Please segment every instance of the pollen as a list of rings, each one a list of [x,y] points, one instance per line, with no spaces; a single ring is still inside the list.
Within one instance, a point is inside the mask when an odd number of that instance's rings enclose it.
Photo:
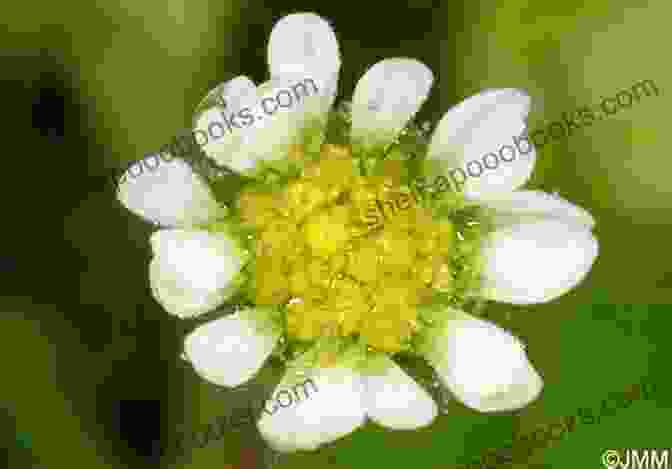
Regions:
[[[238,206],[241,219],[256,230],[256,275],[254,299],[258,304],[285,304],[286,333],[290,340],[311,341],[325,336],[358,339],[372,349],[394,353],[407,347],[417,323],[417,306],[429,298],[433,290],[450,291],[455,273],[450,261],[457,243],[456,230],[450,221],[434,219],[431,211],[416,200],[401,183],[404,170],[398,161],[382,164],[374,176],[361,176],[349,146],[323,144],[318,159],[305,162],[302,173],[288,182],[282,189],[246,189],[240,196]],[[294,149],[293,158],[300,159]]]

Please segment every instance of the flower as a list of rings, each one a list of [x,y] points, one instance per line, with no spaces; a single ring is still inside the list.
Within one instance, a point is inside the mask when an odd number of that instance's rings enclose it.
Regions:
[[[588,212],[556,196],[521,188],[530,177],[536,158],[534,148],[498,169],[464,182],[464,193],[414,193],[412,181],[418,176],[445,175],[523,131],[531,99],[518,89],[489,89],[460,103],[445,114],[430,137],[411,121],[430,92],[434,74],[423,64],[410,58],[386,59],[370,67],[355,87],[352,101],[332,111],[341,62],[337,39],[330,25],[316,14],[302,13],[283,17],[274,27],[268,44],[270,80],[257,87],[248,77],[236,77],[213,90],[198,107],[194,120],[195,132],[221,131],[202,148],[207,156],[237,172],[245,183],[229,208],[219,204],[208,183],[177,157],[148,175],[120,184],[120,201],[133,212],[165,227],[153,235],[150,274],[153,294],[169,313],[186,318],[208,313],[228,301],[242,305],[237,311],[196,327],[185,340],[185,354],[199,375],[220,386],[235,387],[253,378],[272,354],[286,361],[287,371],[276,389],[287,389],[309,375],[319,391],[308,399],[257,420],[260,433],[279,451],[311,450],[349,434],[369,419],[388,428],[411,429],[429,425],[439,412],[431,393],[408,375],[393,359],[398,354],[417,355],[432,365],[441,383],[464,405],[481,412],[521,409],[539,396],[543,383],[520,340],[491,322],[475,316],[487,300],[516,304],[547,303],[581,283],[597,256],[598,244],[591,231],[595,222]],[[309,79],[315,83],[314,94],[295,94],[292,103],[264,116],[264,100],[274,100]]]

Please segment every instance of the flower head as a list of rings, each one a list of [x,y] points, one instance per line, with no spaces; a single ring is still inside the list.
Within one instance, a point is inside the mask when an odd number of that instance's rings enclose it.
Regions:
[[[155,172],[120,184],[119,198],[130,210],[165,227],[153,235],[150,274],[153,294],[169,313],[188,318],[212,311],[228,301],[243,306],[237,311],[199,326],[185,339],[185,353],[200,376],[219,385],[233,387],[252,379],[273,352],[286,361],[287,371],[277,389],[291,387],[309,375],[319,391],[309,398],[258,419],[260,433],[279,451],[314,449],[349,433],[369,419],[389,428],[411,429],[428,425],[439,412],[433,397],[393,360],[400,353],[426,358],[442,382],[465,406],[484,412],[523,408],[540,394],[543,380],[528,360],[524,345],[510,333],[474,315],[487,300],[518,304],[542,303],[555,299],[577,285],[590,270],[598,251],[591,214],[558,197],[522,188],[533,170],[536,155],[533,146],[488,172],[463,180],[449,191],[448,178],[511,139],[523,135],[531,98],[517,89],[486,90],[448,110],[431,134],[411,121],[429,94],[434,76],[424,64],[409,58],[390,58],[373,65],[357,83],[351,101],[333,109],[341,62],[337,39],[328,22],[311,13],[286,16],[277,23],[268,42],[270,80],[258,86],[246,77],[237,77],[217,87],[197,106],[193,133],[210,136],[202,147],[206,156],[236,172],[244,183],[228,208],[218,202],[207,181],[177,157]]]

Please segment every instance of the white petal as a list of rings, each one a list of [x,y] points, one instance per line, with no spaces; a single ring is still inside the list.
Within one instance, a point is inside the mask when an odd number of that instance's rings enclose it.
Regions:
[[[329,23],[319,16],[312,13],[298,13],[285,16],[276,23],[270,35],[268,47],[268,60],[271,77],[276,78],[285,78],[289,75],[295,76],[300,72],[307,74],[300,78],[321,78],[332,77],[338,74],[341,62],[337,38]]]
[[[257,90],[255,84],[248,78],[244,76],[239,76],[233,79],[221,84],[208,93],[199,106],[206,109],[197,114],[194,130],[197,134],[196,138],[202,145],[203,151],[221,165],[225,165],[239,172],[252,166],[254,162],[249,160],[247,149],[244,143],[244,137],[247,129],[244,125],[247,121],[244,115],[246,108],[251,109],[257,101]],[[219,105],[208,106],[209,101],[213,101]]]
[[[305,84],[307,92],[314,93],[317,87],[317,94],[309,95],[297,101],[294,97],[292,87],[300,83],[282,79],[273,79],[259,86],[258,91],[258,102],[255,113],[255,121],[248,135],[245,143],[251,156],[257,160],[263,160],[270,161],[285,158],[288,152],[289,146],[299,142],[300,133],[311,112],[327,111],[320,106],[312,106],[325,98],[319,95],[320,90],[317,82]],[[292,103],[287,107],[278,106],[279,102]],[[284,99],[288,96],[292,96],[292,100]]]
[[[235,291],[234,279],[240,271],[246,259],[246,255],[235,242],[222,233],[211,233],[207,231],[172,230],[167,229],[155,232],[150,239],[155,256],[150,263],[150,281],[154,296],[169,313],[182,317],[190,317],[199,315],[214,309],[231,296]]]
[[[528,221],[539,221],[550,218],[572,222],[591,230],[595,224],[595,220],[588,211],[558,196],[539,191],[523,190],[496,195],[496,197],[477,199],[479,205],[492,209],[491,218],[494,224],[499,227]]]
[[[428,158],[441,161],[446,176],[450,177],[450,171],[455,172],[452,179],[465,180],[462,189],[467,197],[471,197],[512,191],[522,186],[530,178],[536,159],[536,151],[527,137],[525,120],[529,111],[530,97],[521,90],[513,89],[486,90],[469,98],[449,110],[443,117],[437,126],[428,149]]]
[[[458,319],[448,321],[441,339],[437,341],[437,347],[442,347],[439,353],[427,355],[428,360],[435,368],[442,381],[458,399],[468,407],[483,412],[514,410],[525,406],[538,397],[543,386],[543,381],[527,358],[524,347],[519,340],[503,329],[488,321],[484,321],[462,313]]]
[[[430,424],[436,416],[438,412],[436,404],[428,393],[423,389],[396,364],[389,357],[384,357],[387,367],[384,375],[368,375],[364,377],[366,391],[364,395],[364,401],[368,416],[377,423],[383,426],[395,429],[415,429]]]
[[[117,196],[120,202],[132,212],[150,221],[169,227],[185,227],[207,223],[226,213],[225,208],[217,203],[209,187],[191,168],[184,160],[173,158],[166,154],[156,154],[148,157],[130,167],[120,181]]]
[[[313,381],[316,391],[310,394],[309,398],[294,402],[289,406],[282,408],[276,405],[275,410],[264,411],[257,425],[261,434],[271,447],[282,452],[288,452],[300,450],[314,450],[323,444],[334,441],[352,432],[364,423],[366,416],[363,401],[363,382],[361,376],[349,368],[334,367],[313,369],[305,376]],[[295,386],[298,378],[290,372],[283,379],[276,389],[274,395],[283,390],[289,389]]]
[[[415,114],[428,96],[433,80],[433,75],[430,69],[419,61],[407,58],[393,58],[380,61],[369,68],[356,85],[352,102],[352,135],[354,139],[363,139],[366,143],[383,144],[389,143]]]
[[[302,143],[302,130],[313,120],[320,120],[326,124],[326,115],[333,100],[333,83],[300,75],[296,77],[274,78],[256,87],[252,94],[246,94],[245,99],[241,101],[242,106],[238,109],[231,107],[224,111],[215,107],[207,110],[197,120],[196,128],[204,133],[209,128],[217,129],[217,136],[224,135],[204,145],[204,150],[210,157],[240,173],[253,169],[259,161],[271,161],[286,158],[291,145]],[[228,119],[223,119],[223,112]]]
[[[500,106],[506,106],[512,112],[511,116],[523,121],[529,111],[530,103],[529,95],[521,89],[505,88],[503,89],[487,89],[475,95],[471,96],[449,109],[444,115],[435,130],[428,153],[428,157],[439,156],[442,152],[441,146],[447,144],[456,139],[463,140],[467,137],[469,132],[480,125],[486,118],[501,111]]]
[[[482,251],[485,263],[483,274],[483,295],[493,300],[517,304],[530,304],[550,301],[562,295],[580,283],[589,271],[598,253],[598,242],[588,228],[577,224],[554,220],[547,220],[531,223],[524,223],[497,229],[485,239]]]
[[[298,13],[283,17],[275,25],[269,38],[268,51],[268,60],[272,83],[284,83],[286,88],[293,91],[294,87],[308,84],[317,88],[318,92],[302,99],[301,106],[293,105],[293,112],[300,111],[303,119],[310,117],[322,117],[328,111],[336,98],[341,61],[337,38],[329,23],[318,15],[311,13]]]
[[[241,75],[222,83],[210,91],[202,101],[199,107],[209,101],[219,104],[222,108],[229,109],[239,109],[250,103],[255,98],[256,86],[254,82],[248,77]]]
[[[239,312],[204,324],[198,327],[185,339],[184,352],[198,374],[205,379],[221,386],[234,387],[247,381],[255,375],[273,350],[280,334],[269,329],[264,333],[259,333],[259,326],[243,312]]]
[[[465,146],[465,155],[474,155],[467,158],[462,168],[468,176],[463,189],[465,197],[474,198],[483,195],[507,193],[520,188],[530,179],[536,162],[537,155],[534,147],[530,146],[527,154],[522,154],[515,149],[513,137],[525,134],[526,130],[522,127],[512,131],[504,130],[509,126],[503,126],[501,132],[490,130],[479,129],[478,135],[491,135],[493,144],[485,151],[481,143]],[[493,164],[495,151],[500,158],[498,165]],[[507,159],[515,158],[510,162],[502,161],[501,154]],[[486,165],[489,165],[495,169],[488,169]],[[472,149],[474,146],[480,147],[476,150]],[[497,145],[493,142],[501,142]],[[486,156],[489,152],[492,156]],[[479,159],[475,155],[480,155]]]

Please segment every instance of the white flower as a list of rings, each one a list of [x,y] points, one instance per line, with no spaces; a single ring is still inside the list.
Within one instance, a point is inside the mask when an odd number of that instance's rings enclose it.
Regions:
[[[155,298],[160,302],[169,313],[182,317],[196,316],[214,309],[230,298],[235,291],[236,285],[234,281],[243,264],[244,255],[232,240],[223,233],[213,233],[203,230],[162,229],[154,233],[151,238],[151,244],[155,255],[150,264],[150,281]]]
[[[350,211],[327,206],[338,199],[340,176],[328,172],[342,170],[343,155],[351,150],[323,144],[322,151],[334,151],[333,169],[314,172],[289,192],[262,200],[255,213],[261,217],[259,241],[287,248],[292,256],[269,258],[257,252],[257,281],[272,286],[259,304],[196,328],[185,340],[185,354],[201,377],[222,386],[236,386],[252,379],[282,339],[314,340],[316,324],[323,319],[337,322],[339,332],[318,338],[301,356],[295,356],[277,389],[289,387],[301,376],[312,378],[318,390],[308,398],[259,419],[259,432],[279,451],[311,450],[349,434],[369,419],[388,428],[413,429],[429,425],[438,413],[437,405],[426,391],[385,354],[400,350],[405,328],[418,335],[418,345],[406,345],[432,365],[443,383],[465,406],[483,412],[521,409],[540,395],[543,383],[519,340],[492,323],[478,319],[461,310],[439,304],[429,314],[414,302],[405,284],[389,280],[371,308],[360,286],[376,276],[376,265],[394,270],[421,259],[440,259],[440,268],[427,261],[430,280],[425,280],[426,271],[402,271],[407,285],[409,272],[422,276],[423,288],[455,292],[455,283],[471,272],[481,275],[480,289],[465,289],[466,294],[519,305],[551,301],[581,283],[599,253],[591,214],[567,201],[538,191],[521,190],[535,167],[536,153],[531,143],[527,152],[491,171],[463,181],[467,204],[484,208],[491,231],[472,245],[462,237],[454,239],[450,220],[439,225],[437,238],[428,239],[416,250],[409,233],[421,228],[394,228],[393,235],[376,238],[394,261],[383,265],[371,246],[348,259],[337,257],[350,235],[343,218]],[[248,176],[266,165],[284,161],[301,144],[306,129],[316,123],[321,139],[336,92],[341,60],[335,34],[327,22],[314,14],[302,13],[281,18],[272,31],[267,52],[271,79],[258,87],[246,77],[235,78],[215,88],[226,104],[197,110],[194,129],[203,132],[222,126],[222,115],[243,117],[307,77],[315,81],[318,91],[282,110],[225,133],[204,145],[207,156]],[[122,184],[120,199],[129,209],[153,221],[181,229],[161,230],[151,239],[155,255],[149,270],[154,294],[169,312],[185,318],[210,311],[229,299],[241,282],[238,276],[248,257],[230,235],[205,227],[223,215],[206,186],[177,159],[162,172]],[[428,97],[434,76],[424,64],[410,58],[391,58],[372,65],[355,86],[351,108],[350,146],[364,159],[396,144],[395,139]],[[427,150],[428,166],[446,175],[523,134],[531,98],[517,89],[494,89],[470,97],[447,112],[438,124]],[[309,298],[289,300],[281,280],[287,276],[287,291],[304,291],[311,282],[323,282],[321,289],[341,282],[334,304],[311,303]],[[345,336],[367,346],[371,337],[379,339],[373,347],[353,348],[345,356],[323,351]],[[315,258],[324,253],[331,257],[303,265],[291,244],[300,237]],[[266,207],[275,200],[301,202],[285,212]],[[446,256],[453,252],[461,254],[462,270],[452,272]],[[324,194],[312,178],[333,176]],[[348,261],[348,276],[321,277],[332,268],[340,273]],[[402,317],[397,323],[382,313],[388,307]],[[289,279],[288,263],[302,266]],[[287,218],[273,225],[268,213]],[[303,224],[312,209],[320,214]],[[269,299],[278,299],[274,307],[264,307]]]
[[[333,441],[350,433],[365,422],[366,414],[362,400],[362,378],[349,368],[332,367],[318,370],[318,374],[310,374],[310,379],[314,381],[317,389],[310,397],[285,409],[280,409],[271,415],[262,415],[258,423],[259,432],[277,451],[314,450],[322,444]],[[286,376],[277,388],[288,388],[293,381]]]
[[[415,115],[428,95],[433,81],[433,74],[428,67],[414,59],[402,58],[384,59],[371,66],[360,79],[355,88],[352,101],[352,137],[354,141],[361,140],[370,145],[390,143],[411,118]]]
[[[529,111],[530,98],[524,91],[516,89],[496,89],[485,91],[466,99],[446,112],[435,129],[428,151],[428,158],[442,161],[450,169],[465,169],[470,161],[479,160],[485,155],[498,150],[505,144],[511,144],[513,136],[519,136],[525,129],[525,119]],[[530,144],[531,149],[512,161],[501,164],[495,170],[483,172],[480,176],[467,178],[463,185],[464,194],[468,197],[474,197],[505,193],[518,189],[527,181],[532,172],[536,158],[535,148]]]
[[[196,328],[185,340],[185,354],[192,363],[195,369],[203,378],[222,386],[234,387],[246,382],[256,374],[272,351],[280,335],[280,331],[274,330],[270,321],[266,325],[269,329],[263,334],[259,329],[261,324],[251,316],[251,310],[247,309],[226,317],[209,322]]]
[[[556,219],[550,217],[540,217],[539,221],[520,223],[498,229],[486,239],[483,251],[485,263],[482,294],[489,299],[516,304],[529,304],[546,302],[561,296],[582,281],[590,269],[598,253],[598,243],[590,231],[583,225],[572,223],[572,219]]]
[[[479,177],[468,177],[464,183],[465,196],[492,210],[492,221],[499,228],[484,241],[484,296],[493,300],[517,304],[527,304],[545,302],[555,299],[576,286],[589,271],[598,253],[598,243],[591,231],[595,222],[588,212],[560,198],[537,191],[516,191],[530,178],[536,159],[535,147],[530,144],[526,154],[519,152],[514,161],[501,163],[495,170],[483,172]],[[469,161],[477,160],[511,142],[512,137],[520,136],[525,128],[525,120],[530,104],[530,97],[520,90],[512,89],[486,90],[469,98],[447,111],[434,131],[427,157],[445,162],[449,168],[464,168]]]
[[[255,167],[257,162],[283,158],[292,144],[297,142],[300,130],[312,120],[319,121],[325,117],[336,95],[340,62],[340,57],[336,36],[327,22],[315,14],[302,13],[286,16],[275,25],[270,37],[268,49],[268,60],[271,79],[257,87],[248,77],[239,76],[217,87],[212,93],[219,94],[228,107],[224,110],[220,107],[211,108],[196,116],[195,129],[205,132],[222,124],[222,115],[250,115],[221,136],[217,135],[202,148],[208,156],[242,174]],[[283,105],[264,106],[264,100],[274,100],[282,91],[290,92]]]
[[[467,406],[482,412],[515,410],[525,406],[540,394],[543,384],[542,379],[527,359],[524,346],[519,340],[493,323],[475,318],[461,311],[451,310],[452,318],[444,327],[436,331],[432,341],[425,351],[425,356],[434,367],[444,383],[461,402]]]
[[[184,160],[176,158],[164,159],[164,155],[155,154],[147,157],[131,166],[120,180],[117,195],[121,203],[132,212],[149,221],[168,227],[189,227],[206,223],[226,213],[226,209],[216,202],[211,191],[204,181],[198,176]]]
[[[158,155],[153,155],[131,167],[128,174],[119,182],[118,198],[128,209],[148,220],[167,227],[180,227],[180,229],[162,229],[153,234],[151,242],[155,257],[150,264],[149,272],[153,295],[169,313],[182,317],[191,317],[213,310],[231,297],[235,290],[237,277],[247,258],[246,252],[229,236],[222,232],[212,233],[198,227],[206,223],[217,220],[227,213],[226,208],[217,203],[210,189],[184,160],[173,158],[154,162],[148,167],[142,168],[142,163],[152,158],[158,161]]]
[[[340,366],[303,370],[303,375],[310,377],[316,389],[309,397],[271,415],[263,414],[258,423],[259,430],[272,447],[279,451],[313,450],[324,444],[335,440],[350,433],[365,423],[367,417],[379,424],[392,429],[414,429],[429,425],[438,413],[437,406],[430,396],[389,358],[382,356],[379,360],[384,360],[379,373],[366,373]],[[284,376],[277,389],[291,388],[298,378],[291,370]]]

